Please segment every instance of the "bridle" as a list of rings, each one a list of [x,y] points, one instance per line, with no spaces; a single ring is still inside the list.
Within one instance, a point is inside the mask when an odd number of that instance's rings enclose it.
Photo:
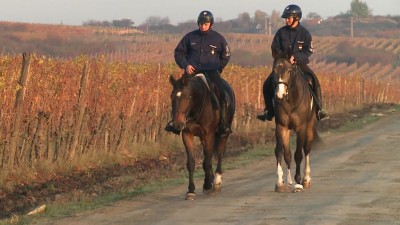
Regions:
[[[289,79],[285,80],[282,79],[282,74],[284,73],[277,74],[278,76],[278,82],[276,82],[275,89],[275,97],[278,93],[280,84],[285,86],[285,93],[283,93],[283,97],[281,98],[277,98],[277,100],[286,100],[286,102],[289,98],[289,83],[291,78],[292,80],[292,76],[294,76],[297,74],[293,74],[298,69],[296,64],[292,65],[289,71],[290,77],[289,75]]]
[[[185,128],[187,123],[192,121],[196,121],[198,119],[202,112],[203,112],[206,100],[206,89],[207,89],[206,85],[202,80],[201,82],[200,78],[194,77],[198,79],[199,79],[200,83],[202,83],[202,86],[203,84],[205,88],[203,88],[202,93],[202,99],[197,111],[191,117],[190,114],[192,113],[193,107],[193,95],[188,96],[188,101],[189,101],[187,109],[185,113],[185,117],[183,130]],[[173,109],[173,115],[175,115],[175,109]],[[180,103],[181,99],[180,101],[179,99],[179,105]]]

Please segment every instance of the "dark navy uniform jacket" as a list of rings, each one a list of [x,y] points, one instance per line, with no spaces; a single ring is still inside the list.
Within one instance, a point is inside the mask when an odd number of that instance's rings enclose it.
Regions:
[[[290,28],[289,26],[285,26],[279,29],[276,34],[271,45],[272,55],[274,59],[281,58],[285,58],[289,59],[291,55],[293,55],[298,65],[305,64],[309,64],[309,58],[313,52],[312,37],[308,30],[299,24],[294,29]]]
[[[174,54],[175,60],[180,68],[185,69],[188,65],[192,65],[197,71],[213,71],[218,70],[220,74],[222,71],[229,62],[231,53],[227,43],[224,37],[216,31],[210,30],[204,33],[199,30],[195,30],[190,32],[184,36],[175,49]]]

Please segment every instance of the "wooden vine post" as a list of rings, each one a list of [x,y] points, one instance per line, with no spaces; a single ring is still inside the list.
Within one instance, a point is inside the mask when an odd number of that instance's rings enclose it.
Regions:
[[[87,89],[89,76],[89,63],[87,62],[84,66],[82,73],[78,98],[77,109],[77,113],[74,120],[73,134],[69,151],[69,159],[73,159],[75,156],[77,147],[79,142],[81,126],[83,121],[87,103],[86,102]]]
[[[10,148],[10,157],[8,163],[9,167],[14,167],[16,158],[16,154],[18,147],[18,143],[20,135],[20,130],[22,118],[24,102],[26,92],[29,81],[30,75],[29,71],[30,67],[31,53],[22,53],[23,58],[20,78],[18,82],[19,86],[20,86],[16,94],[14,109],[15,111],[14,122],[11,129]]]

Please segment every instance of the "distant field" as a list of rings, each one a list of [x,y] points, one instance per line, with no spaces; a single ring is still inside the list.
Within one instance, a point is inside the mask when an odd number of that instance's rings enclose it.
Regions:
[[[0,43],[6,43],[2,48],[2,54],[19,54],[23,52],[33,52],[51,57],[73,58],[82,54],[93,56],[103,55],[111,61],[121,61],[135,63],[173,63],[173,51],[183,34],[144,34],[137,30],[129,29],[117,29],[93,27],[35,24],[0,22]],[[329,62],[346,63],[350,65],[356,63],[358,68],[367,63],[372,66],[379,63],[384,67],[389,64],[395,68],[400,66],[400,38],[358,38],[323,36],[314,36],[314,44],[315,52],[311,59],[316,62],[324,61]],[[272,60],[270,46],[273,37],[262,34],[227,33],[225,36],[232,49],[232,63],[244,66],[271,66]]]

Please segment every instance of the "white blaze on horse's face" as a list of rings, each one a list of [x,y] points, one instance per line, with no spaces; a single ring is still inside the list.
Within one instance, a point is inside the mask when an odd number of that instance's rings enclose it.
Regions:
[[[182,95],[182,92],[177,92],[176,96],[179,97]]]
[[[287,86],[286,86],[281,78],[281,76],[278,81],[278,83],[276,91],[276,95],[277,99],[279,99],[280,100],[284,98],[287,93]]]

